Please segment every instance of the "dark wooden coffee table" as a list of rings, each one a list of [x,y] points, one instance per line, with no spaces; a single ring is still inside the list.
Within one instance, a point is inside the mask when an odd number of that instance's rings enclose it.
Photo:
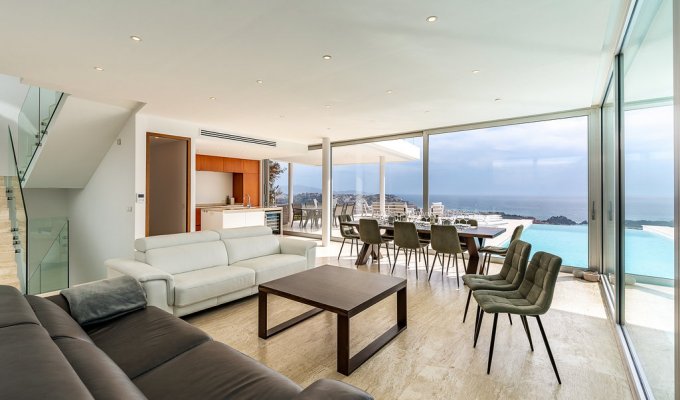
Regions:
[[[407,327],[406,279],[326,265],[285,277],[259,285],[258,334],[260,338],[266,339],[324,311],[329,311],[337,314],[337,371],[345,375],[350,374]],[[355,355],[350,358],[350,318],[395,293],[397,297],[397,323]],[[267,327],[267,294],[272,294],[316,307],[311,310],[269,329]]]

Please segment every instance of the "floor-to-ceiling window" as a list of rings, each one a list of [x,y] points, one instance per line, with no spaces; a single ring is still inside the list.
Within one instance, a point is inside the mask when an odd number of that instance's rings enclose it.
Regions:
[[[286,167],[286,172],[280,174],[276,182],[282,195],[278,196],[287,200],[291,195],[288,190],[290,180],[292,184],[292,205],[289,216],[285,217],[284,233],[302,233],[316,237],[321,235],[321,213],[323,201],[322,194],[322,163],[321,150],[313,150],[306,154],[283,161],[278,161],[282,168]]]
[[[621,264],[625,273],[625,286],[623,314],[627,336],[643,370],[650,390],[655,398],[674,398],[674,271],[673,214],[674,192],[673,113],[672,99],[673,93],[672,0],[640,1],[621,52],[622,96],[622,129],[620,133],[622,175],[623,250]]]
[[[351,213],[353,218],[373,215],[380,212],[380,201],[382,192],[387,211],[396,210],[398,205],[403,205],[411,212],[423,207],[422,135],[402,139],[384,140],[365,143],[334,146],[332,156],[333,169],[332,174],[333,186],[334,214]],[[339,230],[333,229],[334,236],[339,236]]]
[[[514,225],[525,225],[523,239],[532,243],[533,249],[547,251],[561,256],[565,265],[583,267],[588,267],[588,116],[574,117],[431,135],[429,139],[429,204],[440,203],[454,215],[471,213],[485,225],[501,224],[509,230],[500,241],[507,241]]]

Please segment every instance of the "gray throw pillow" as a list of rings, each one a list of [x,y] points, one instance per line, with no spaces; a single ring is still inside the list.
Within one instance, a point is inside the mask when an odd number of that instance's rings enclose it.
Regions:
[[[61,294],[67,299],[72,317],[82,326],[103,322],[146,307],[146,298],[144,290],[137,280],[129,276],[122,276],[114,278],[97,281],[62,290]]]

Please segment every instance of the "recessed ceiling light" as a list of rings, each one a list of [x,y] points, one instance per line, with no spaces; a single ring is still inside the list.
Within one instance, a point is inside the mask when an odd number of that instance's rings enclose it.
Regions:
[[[429,22],[433,22],[437,21],[438,17],[436,16],[430,16],[426,18],[426,21]]]
[[[256,83],[259,84],[263,84],[263,80],[258,80],[260,79],[256,80]]]
[[[213,96],[209,97],[209,100],[216,100],[216,97],[211,97]]]
[[[327,104],[323,107],[327,108],[331,108],[332,106],[329,104]]]
[[[495,98],[494,101],[497,102],[501,101],[503,99],[499,98]]]
[[[476,74],[480,73],[480,70],[475,70],[477,69],[470,71],[474,74]]]
[[[329,60],[333,58],[332,57],[331,55],[323,55],[323,57],[321,57],[325,60]]]
[[[423,111],[426,113],[427,113],[431,112],[428,110]]]
[[[104,71],[104,68],[97,66],[96,66],[93,68],[97,71]]]
[[[142,40],[142,38],[138,36],[133,35],[129,37],[131,38],[130,39],[136,42],[141,42]]]
[[[387,90],[386,92],[387,94],[391,94],[394,92],[391,90]]]

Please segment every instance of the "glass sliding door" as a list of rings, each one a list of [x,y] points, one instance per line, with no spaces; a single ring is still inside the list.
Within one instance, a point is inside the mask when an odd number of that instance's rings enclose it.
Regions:
[[[610,296],[616,299],[617,269],[619,248],[617,243],[618,231],[618,212],[617,199],[618,187],[617,183],[618,159],[618,133],[616,119],[615,94],[616,75],[611,80],[601,109],[602,155],[602,208],[603,212],[602,227],[602,258],[604,279],[608,282],[612,290]]]
[[[281,174],[277,180],[280,192],[285,192],[285,199],[291,196],[288,192],[289,179],[292,183],[292,209],[290,216],[284,226],[284,233],[291,234],[300,234],[320,239],[321,233],[321,213],[323,200],[322,195],[322,163],[321,150],[313,150],[302,156],[283,161],[279,159],[278,163],[287,168],[286,179]],[[280,197],[284,198],[283,193]]]
[[[674,212],[673,93],[672,0],[638,2],[633,24],[629,29],[622,51],[623,128],[621,132],[623,185],[622,189],[623,217],[625,228],[622,237],[622,263],[625,274],[624,310],[626,331],[630,345],[636,355],[647,382],[646,390],[657,399],[674,398],[674,245],[673,238]]]
[[[387,140],[348,145],[334,146],[332,150],[333,204],[334,220],[332,232],[336,238],[340,235],[337,225],[337,215],[348,214],[354,219],[381,213],[381,197],[385,213],[389,214],[399,207],[412,211],[423,207],[422,182],[422,136],[401,139]]]
[[[515,226],[522,224],[525,228],[522,239],[532,243],[534,251],[546,251],[561,256],[565,266],[588,267],[588,116],[566,118],[472,130],[429,135],[429,204],[441,203],[446,214],[474,214],[480,225],[498,225],[508,229],[505,234],[486,242],[491,245],[506,245]]]

